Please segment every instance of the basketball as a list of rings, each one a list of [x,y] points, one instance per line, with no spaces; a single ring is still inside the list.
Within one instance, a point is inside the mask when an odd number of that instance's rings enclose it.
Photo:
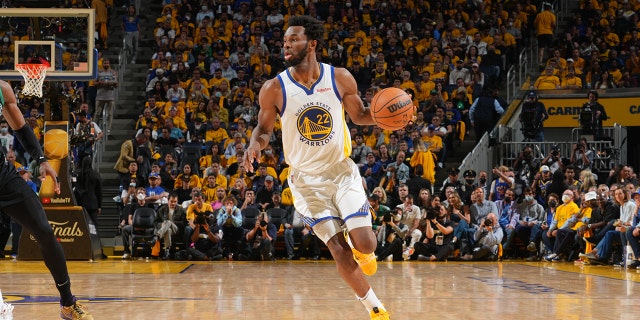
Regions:
[[[64,130],[58,129],[52,129],[45,132],[44,137],[44,148],[45,157],[49,159],[62,159],[67,157],[69,152],[69,145],[68,134]]]
[[[413,118],[414,112],[414,107],[410,96],[401,89],[392,87],[383,89],[376,94],[372,99],[370,111],[373,119],[380,128],[388,130],[396,130],[404,128]]]

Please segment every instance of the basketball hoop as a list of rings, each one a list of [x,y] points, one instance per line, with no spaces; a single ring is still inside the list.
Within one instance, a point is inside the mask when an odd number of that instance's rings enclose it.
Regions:
[[[42,89],[44,80],[46,76],[47,69],[50,67],[46,64],[16,64],[15,67],[22,75],[25,83],[22,90],[22,93],[29,96],[33,96],[42,97]]]

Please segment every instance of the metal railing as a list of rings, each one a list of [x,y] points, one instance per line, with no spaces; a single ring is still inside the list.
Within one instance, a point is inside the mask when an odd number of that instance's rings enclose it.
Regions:
[[[575,150],[575,141],[556,141],[552,142],[504,142],[500,144],[498,148],[499,156],[499,165],[504,165],[508,167],[513,166],[515,161],[519,156],[525,146],[532,146],[534,159],[535,160],[541,161],[547,157],[553,148],[557,148],[559,156],[565,159],[570,159]],[[614,142],[610,141],[588,141],[587,144],[593,158],[593,162],[591,166],[592,171],[606,171],[612,169],[621,162],[618,149],[614,147]]]
[[[517,81],[515,65],[512,65],[508,70],[506,76],[506,97],[507,101],[511,101],[515,95],[515,94],[517,87]]]
[[[459,167],[460,172],[464,172],[466,170],[471,169],[477,172],[484,171],[491,172],[492,164],[494,163],[492,153],[488,150],[490,150],[490,137],[489,133],[485,133],[478,142],[474,148],[463,160]]]
[[[529,63],[530,59],[527,52],[527,48],[521,49],[518,59],[518,63],[510,66],[507,72],[506,81],[507,97],[507,101],[513,101],[514,98],[519,95],[520,88],[524,83],[527,79],[528,73],[530,68]]]

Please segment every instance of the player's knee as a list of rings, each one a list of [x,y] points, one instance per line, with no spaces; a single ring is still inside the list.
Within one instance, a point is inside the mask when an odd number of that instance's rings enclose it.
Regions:
[[[350,239],[355,249],[362,253],[370,253],[374,252],[377,246],[375,235],[370,227],[362,227],[360,228],[354,229],[349,232]]]

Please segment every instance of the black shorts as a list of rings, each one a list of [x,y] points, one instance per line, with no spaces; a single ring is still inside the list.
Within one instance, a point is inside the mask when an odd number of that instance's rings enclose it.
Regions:
[[[18,174],[13,166],[5,165],[0,165],[0,176],[2,177],[2,181],[0,181],[0,209],[5,207],[25,200],[31,197],[37,197],[29,185]]]
[[[548,48],[552,46],[553,44],[553,35],[549,34],[543,34],[537,36],[538,46],[538,48]]]

